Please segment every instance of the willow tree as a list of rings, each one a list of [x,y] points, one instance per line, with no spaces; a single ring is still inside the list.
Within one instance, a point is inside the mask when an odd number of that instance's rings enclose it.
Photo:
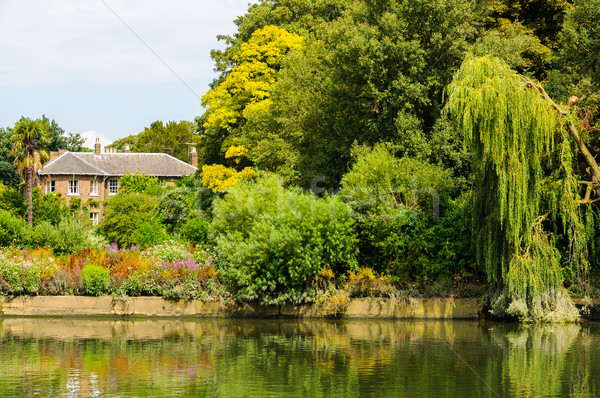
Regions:
[[[465,144],[471,152],[476,182],[473,209],[473,228],[477,261],[482,266],[493,289],[492,310],[500,316],[512,315],[524,320],[553,321],[574,320],[578,313],[564,292],[559,253],[554,244],[554,237],[543,229],[546,220],[560,218],[570,233],[580,231],[577,210],[577,182],[571,173],[568,135],[561,135],[561,123],[552,102],[543,96],[532,82],[514,72],[501,60],[490,57],[466,58],[446,91],[447,99],[445,111],[463,136]],[[554,171],[548,165],[556,147],[562,150]],[[584,237],[579,236],[579,245]]]

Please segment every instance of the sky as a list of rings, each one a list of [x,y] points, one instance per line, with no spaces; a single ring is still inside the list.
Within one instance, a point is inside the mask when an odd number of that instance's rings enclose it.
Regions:
[[[54,120],[68,133],[79,133],[86,138],[86,146],[92,148],[97,136],[104,146],[117,139],[139,133],[156,120],[169,121],[192,120],[203,112],[201,98],[216,75],[209,50],[224,48],[224,43],[217,40],[216,35],[235,33],[234,19],[247,11],[250,0],[0,0],[0,127],[10,127],[23,116],[35,119],[44,115]]]

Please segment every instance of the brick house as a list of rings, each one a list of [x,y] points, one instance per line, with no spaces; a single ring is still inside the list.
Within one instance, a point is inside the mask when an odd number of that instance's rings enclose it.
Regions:
[[[38,185],[44,193],[56,193],[70,201],[75,198],[80,199],[83,204],[91,200],[98,202],[98,206],[90,210],[90,218],[95,225],[102,219],[102,202],[119,191],[119,180],[123,175],[139,173],[157,177],[167,185],[171,185],[184,176],[194,175],[197,169],[197,162],[198,156],[193,146],[190,152],[190,165],[165,153],[131,153],[127,144],[124,151],[120,153],[110,151],[102,152],[97,138],[94,152],[70,152],[66,150],[50,153],[50,159],[38,173],[39,180]]]

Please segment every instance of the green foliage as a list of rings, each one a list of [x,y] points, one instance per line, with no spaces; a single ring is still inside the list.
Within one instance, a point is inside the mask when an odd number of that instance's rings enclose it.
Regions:
[[[16,189],[7,187],[0,183],[0,209],[5,210],[9,212],[14,215],[17,215],[22,217],[27,214],[27,207],[26,202],[21,193]]]
[[[120,192],[125,194],[134,193],[145,193],[153,195],[160,194],[162,191],[160,180],[156,177],[145,174],[135,173],[136,174],[125,173],[119,180]]]
[[[309,290],[310,284],[325,266],[340,275],[357,266],[356,259],[357,241],[349,208],[336,197],[319,198],[296,189],[285,189],[280,178],[262,173],[255,182],[240,182],[230,189],[225,196],[214,203],[212,228],[217,258],[217,265],[223,279],[233,290],[239,300],[258,300],[263,303],[301,302],[314,300],[314,291]]]
[[[32,244],[37,247],[43,247],[51,249],[57,253],[73,253],[90,246],[89,238],[91,233],[79,224],[77,220],[70,216],[66,216],[55,225],[48,221],[42,221],[33,228],[32,237]]]
[[[186,221],[182,226],[180,232],[182,237],[186,240],[197,245],[204,245],[207,241],[210,223],[206,220],[198,217],[199,218],[191,218]]]
[[[91,263],[84,266],[81,272],[84,291],[86,295],[95,296],[99,296],[110,293],[112,286],[110,275],[110,272],[107,268]]]
[[[560,33],[560,47],[559,56],[563,69],[575,75],[580,79],[585,77],[590,78],[597,88],[600,84],[600,61],[598,57],[600,50],[600,1],[596,0],[576,0],[567,13],[565,17],[565,22],[562,30]]]
[[[121,247],[130,247],[136,244],[135,233],[139,226],[144,222],[150,222],[153,216],[153,212],[157,199],[155,196],[141,193],[120,193],[104,201],[104,210],[103,219],[98,229],[109,242],[115,242]]]
[[[188,217],[195,207],[195,198],[196,200],[195,190],[188,188],[173,188],[165,191],[158,201],[154,210],[154,213],[162,223],[166,225],[169,231],[172,232]]]
[[[400,267],[399,263],[405,263],[417,255],[414,246],[419,232],[439,216],[440,200],[445,201],[452,182],[450,171],[409,157],[396,158],[392,153],[394,148],[386,145],[380,144],[371,149],[366,147],[356,147],[354,151],[356,160],[351,169],[342,179],[342,190],[340,194],[355,212],[358,223],[361,259],[370,267],[380,272]],[[412,270],[403,276],[416,275]]]
[[[549,103],[535,91],[526,87],[523,80],[503,62],[495,58],[483,57],[466,59],[447,90],[448,100],[445,110],[464,137],[466,143],[473,155],[473,166],[476,176],[473,214],[476,260],[484,267],[488,279],[506,300],[509,307],[515,303],[524,303],[527,317],[536,320],[544,320],[544,311],[538,311],[536,300],[542,297],[552,300],[560,293],[563,281],[554,244],[542,229],[541,223],[545,218],[541,212],[543,166],[553,147],[557,118]],[[575,199],[566,192],[548,211],[560,214],[572,208]],[[555,305],[549,303],[540,306],[547,310]],[[571,181],[566,168],[563,180]],[[567,313],[565,320],[571,319]],[[521,318],[526,316],[520,311]]]
[[[157,218],[149,218],[151,219],[142,221],[133,232],[132,241],[135,244],[142,250],[152,246],[160,244],[168,239],[167,231]]]
[[[315,30],[318,25],[338,18],[348,2],[344,0],[262,0],[257,3],[251,4],[246,14],[237,18],[234,22],[239,30],[232,36],[218,36],[219,40],[224,40],[228,47],[224,50],[212,50],[211,56],[215,62],[216,70],[221,71],[224,76],[234,63],[233,58],[237,53],[243,43],[248,41],[254,32],[268,25],[273,25],[303,36]]]
[[[29,238],[29,230],[27,225],[20,219],[16,217],[6,210],[0,210],[0,247],[6,247],[15,245],[19,246],[20,245],[26,244]]]
[[[401,146],[403,155],[425,157],[430,150],[427,141],[441,107],[443,87],[448,83],[476,34],[480,16],[475,3],[469,0],[453,1],[420,1],[406,2],[387,1],[379,2],[351,1],[338,19],[317,27],[314,40],[307,41],[305,51],[289,56],[283,66],[278,82],[274,85],[268,114],[254,113],[248,119],[244,142],[250,150],[249,156],[261,168],[284,173],[293,182],[307,185],[315,176],[325,176],[326,182],[336,186],[347,167],[353,142],[372,144],[382,141],[391,141]]]
[[[34,224],[38,224],[42,222],[47,221],[54,225],[58,225],[61,219],[65,218],[70,215],[70,209],[66,206],[61,196],[54,194],[43,194],[40,188],[34,188],[33,193],[33,208]]]
[[[9,187],[14,188],[18,187],[22,180],[20,176],[17,171],[16,167],[12,164],[8,162],[4,161],[0,161],[0,183],[4,184],[4,185]]]
[[[541,43],[540,39],[536,36],[532,30],[526,28],[519,22],[511,22],[507,20],[502,20],[497,28],[489,30],[483,33],[474,46],[473,53],[479,56],[490,55],[500,58],[507,62],[511,68],[521,71],[536,70],[541,74],[545,69],[545,63],[548,62],[551,56],[551,50]]]
[[[200,143],[200,138],[194,131],[194,127],[193,123],[185,121],[176,122],[172,121],[165,124],[161,121],[155,121],[148,127],[138,134],[115,141],[109,147],[123,151],[125,143],[129,144],[131,152],[152,153],[166,153],[174,157],[187,163],[188,161],[188,143]]]

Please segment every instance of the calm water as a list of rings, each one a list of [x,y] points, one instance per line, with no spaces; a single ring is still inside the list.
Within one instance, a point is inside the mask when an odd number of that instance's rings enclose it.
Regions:
[[[142,321],[37,319],[0,319],[0,397],[272,397],[600,397],[600,324],[532,327],[472,322],[400,321],[289,321],[257,320]]]

